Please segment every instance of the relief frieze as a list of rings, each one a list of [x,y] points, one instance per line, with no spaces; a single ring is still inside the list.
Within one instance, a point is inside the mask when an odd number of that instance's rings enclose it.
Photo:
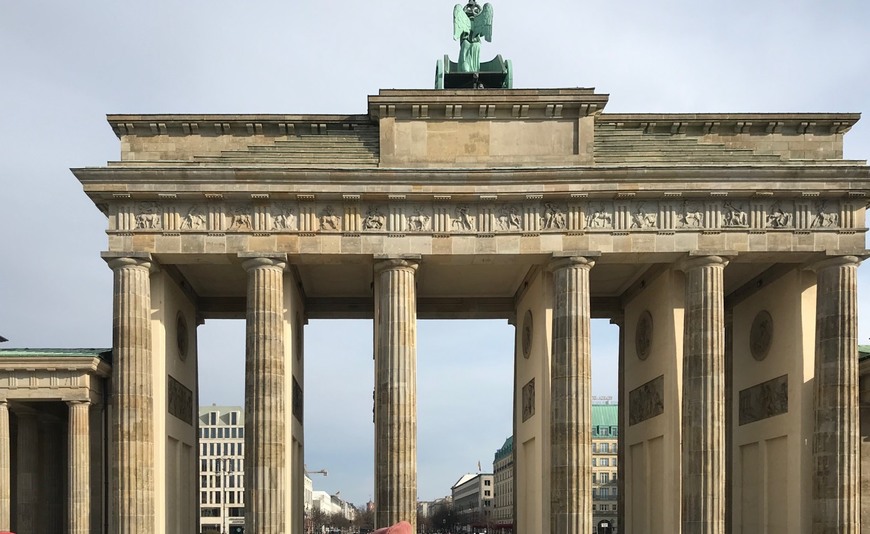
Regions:
[[[813,199],[802,202],[780,199],[652,199],[619,201],[583,200],[554,200],[533,199],[513,202],[408,201],[404,199],[368,204],[354,200],[316,201],[312,200],[257,202],[178,202],[171,200],[118,203],[112,207],[112,231],[124,232],[295,233],[307,234],[343,232],[348,233],[407,233],[460,234],[609,232],[642,231],[656,232],[751,231],[834,231],[850,229],[862,223],[852,216],[851,205],[836,199]]]

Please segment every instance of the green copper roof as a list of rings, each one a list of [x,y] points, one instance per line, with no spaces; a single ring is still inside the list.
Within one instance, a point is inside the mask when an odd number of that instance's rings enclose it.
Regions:
[[[495,456],[495,460],[498,460],[506,456],[511,454],[513,449],[513,437],[511,436],[506,439],[504,443],[500,449],[496,451]]]
[[[859,361],[870,358],[870,345],[860,345],[858,346],[859,356]]]
[[[618,405],[611,404],[605,405],[592,405],[592,433],[594,438],[603,437],[607,438],[611,437],[615,438],[617,435],[616,429],[618,426]]]
[[[108,362],[111,362],[111,349],[105,348],[11,348],[7,349],[0,349],[0,358],[17,358],[40,357],[63,358],[88,357],[98,357]]]

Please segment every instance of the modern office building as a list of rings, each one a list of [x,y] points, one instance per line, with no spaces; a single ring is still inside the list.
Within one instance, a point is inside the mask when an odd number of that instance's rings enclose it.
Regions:
[[[237,406],[213,406],[199,407],[200,486],[200,533],[229,533],[231,527],[244,525],[244,410]]]
[[[452,487],[452,498],[459,525],[485,527],[490,523],[492,513],[494,489],[493,482],[493,475],[489,473],[481,473],[473,474],[469,473],[461,477]]]

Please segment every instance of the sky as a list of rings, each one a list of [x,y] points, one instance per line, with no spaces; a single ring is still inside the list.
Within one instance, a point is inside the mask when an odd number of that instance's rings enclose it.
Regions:
[[[98,255],[106,246],[106,220],[83,193],[69,167],[100,166],[119,157],[119,142],[104,118],[110,113],[366,113],[366,97],[383,88],[432,88],[435,61],[448,53],[455,61],[458,47],[452,40],[452,2],[359,0],[307,1],[152,0],[148,2],[0,0],[0,334],[11,340],[2,347],[110,347],[112,273]],[[727,2],[611,0],[607,2],[494,0],[494,42],[482,45],[483,60],[498,54],[513,61],[515,88],[592,87],[611,96],[605,112],[870,112],[870,4],[864,0],[734,0]],[[429,500],[449,494],[451,485],[464,473],[491,469],[493,454],[511,432],[511,383],[514,328],[503,321],[420,321],[418,336],[419,499]],[[373,459],[371,321],[311,321],[306,328],[306,462],[310,470],[328,469],[328,477],[314,476],[314,486],[361,505],[373,496]],[[243,404],[244,323],[212,320],[199,328],[201,363],[200,404]],[[616,395],[616,331],[606,321],[593,322],[593,391],[599,396]],[[859,268],[859,341],[870,344],[870,263]],[[870,158],[870,120],[867,116],[845,136],[845,157],[864,160]]]

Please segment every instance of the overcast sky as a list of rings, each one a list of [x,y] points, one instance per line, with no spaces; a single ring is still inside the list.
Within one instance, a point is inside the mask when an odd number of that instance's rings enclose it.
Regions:
[[[148,2],[0,0],[0,333],[11,340],[4,347],[90,347],[111,345],[111,272],[98,255],[106,248],[105,219],[85,196],[69,168],[102,165],[119,157],[119,142],[104,119],[107,113],[366,113],[366,96],[385,88],[432,88],[435,61],[448,52],[455,61],[458,46],[452,41],[452,1],[306,1],[152,0]],[[680,0],[541,1],[495,0],[494,41],[483,45],[483,60],[499,53],[513,61],[515,87],[592,87],[611,96],[606,112],[870,112],[870,3],[865,0],[738,0],[715,2]],[[429,500],[449,493],[451,485],[465,472],[491,469],[492,455],[510,433],[513,327],[504,322],[420,322],[418,342],[419,498]],[[366,321],[312,321],[306,328],[306,462],[310,469],[329,469],[328,478],[315,477],[315,486],[360,504],[372,497],[373,461],[371,323]],[[238,321],[210,321],[200,328],[201,403],[243,404],[244,323]],[[594,388],[596,395],[616,395],[615,328],[597,321],[593,330]],[[867,159],[870,154],[870,116],[846,134],[846,158]],[[860,341],[869,344],[870,266],[860,267]]]

